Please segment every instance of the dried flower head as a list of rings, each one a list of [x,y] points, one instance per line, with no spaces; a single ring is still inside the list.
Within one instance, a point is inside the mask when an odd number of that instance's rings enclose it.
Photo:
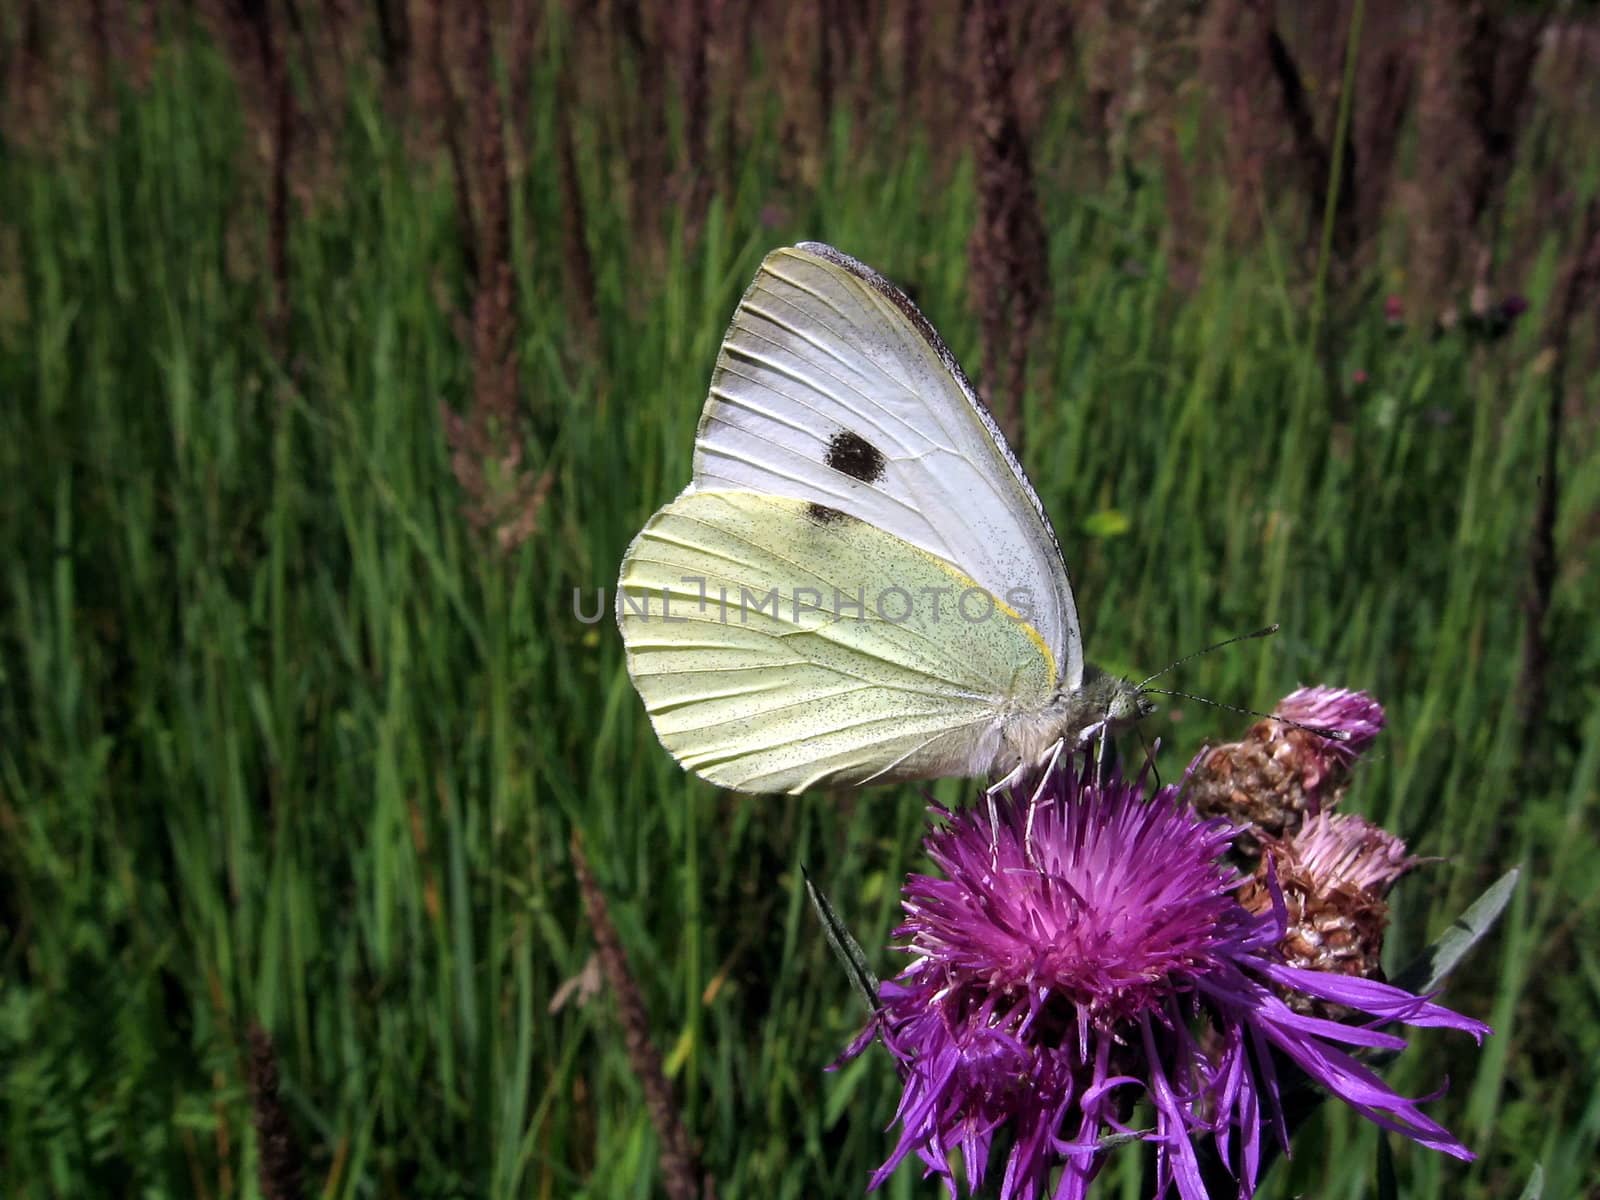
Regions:
[[[1240,902],[1251,912],[1265,914],[1282,900],[1286,928],[1278,950],[1291,966],[1364,978],[1382,979],[1381,952],[1389,911],[1385,898],[1395,880],[1424,861],[1409,854],[1402,840],[1356,815],[1323,813],[1308,820],[1294,838],[1266,840],[1256,872],[1239,891]],[[1346,1007],[1288,991],[1283,999],[1297,1011],[1339,1020],[1348,1014]]]
[[[913,875],[904,887],[905,922],[896,933],[914,960],[902,974],[880,986],[878,1017],[846,1053],[853,1057],[879,1037],[900,1064],[904,1081],[897,1146],[871,1182],[878,1186],[907,1155],[915,1152],[955,1197],[957,1150],[971,1191],[981,1188],[997,1141],[1004,1157],[998,1191],[1003,1200],[1082,1197],[1105,1160],[1107,1134],[1148,1141],[1156,1148],[1158,1185],[1191,1200],[1206,1197],[1194,1141],[1209,1133],[1246,1198],[1255,1191],[1265,1132],[1287,1141],[1279,1097],[1280,1071],[1289,1063],[1381,1126],[1463,1159],[1472,1153],[1344,1049],[1404,1047],[1403,1039],[1368,1026],[1345,1025],[1294,1011],[1281,997],[1291,993],[1340,1003],[1372,1020],[1457,1028],[1481,1037],[1488,1027],[1385,983],[1289,965],[1278,952],[1286,931],[1282,898],[1257,914],[1238,903],[1240,876],[1220,860],[1232,837],[1226,822],[1201,819],[1168,786],[1146,801],[1138,784],[1115,779],[1096,785],[1067,766],[1047,779],[1036,805],[1018,794],[957,814],[942,809],[925,846],[943,877]]]
[[[1273,715],[1311,727],[1305,730],[1271,718],[1256,722],[1241,741],[1203,750],[1192,765],[1186,794],[1200,815],[1225,817],[1241,827],[1240,850],[1252,853],[1259,838],[1292,835],[1308,817],[1336,807],[1343,795],[1355,760],[1371,745],[1384,725],[1384,713],[1377,701],[1364,692],[1323,686],[1298,689],[1280,702]],[[1344,736],[1338,740],[1312,730],[1340,730]]]

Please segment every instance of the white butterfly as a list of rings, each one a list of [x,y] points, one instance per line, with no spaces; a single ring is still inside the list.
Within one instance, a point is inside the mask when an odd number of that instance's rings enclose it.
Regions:
[[[647,523],[623,557],[616,606],[630,673],[663,744],[684,766],[717,785],[747,792],[796,792],[819,785],[1018,773],[1137,721],[1153,707],[1136,686],[1084,665],[1078,618],[1059,545],[1041,503],[996,424],[938,334],[902,292],[871,269],[825,244],[805,243],[769,253],[739,305],[721,349],[698,430],[691,484]]]

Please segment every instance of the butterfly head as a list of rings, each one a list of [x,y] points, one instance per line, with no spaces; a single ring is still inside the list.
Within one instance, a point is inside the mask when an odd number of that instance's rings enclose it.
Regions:
[[[1083,745],[1092,739],[1115,735],[1124,731],[1155,711],[1156,704],[1139,685],[1105,672],[1091,664],[1086,666],[1084,681],[1078,692],[1082,702],[1079,710],[1087,720],[1083,723],[1078,735],[1079,744]]]
[[[1130,727],[1154,712],[1157,706],[1152,698],[1129,681],[1118,678],[1114,680],[1115,686],[1106,707],[1104,721],[1109,732],[1117,732]]]

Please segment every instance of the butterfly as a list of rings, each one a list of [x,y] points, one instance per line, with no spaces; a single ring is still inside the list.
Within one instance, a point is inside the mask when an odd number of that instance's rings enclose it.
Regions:
[[[938,333],[903,292],[866,265],[825,244],[808,242],[769,253],[740,302],[720,350],[696,436],[692,482],[675,500],[658,510],[628,547],[621,566],[615,606],[629,671],[659,738],[682,766],[721,787],[758,794],[960,775],[1010,779],[1128,726],[1154,709],[1139,687],[1085,664],[1078,617],[1061,550],[1043,506],[996,423]]]

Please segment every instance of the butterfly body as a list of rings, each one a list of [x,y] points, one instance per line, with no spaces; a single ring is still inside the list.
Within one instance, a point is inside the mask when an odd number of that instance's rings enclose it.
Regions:
[[[1128,681],[1086,663],[1084,682],[1076,689],[1056,691],[1037,712],[1024,709],[1014,714],[1004,730],[1003,755],[991,768],[991,774],[1002,774],[1018,766],[1039,766],[1050,757],[1058,743],[1070,750],[1084,749],[1097,740],[1119,734],[1153,711],[1153,703]]]
[[[794,792],[825,784],[857,785],[945,776],[1006,774],[1113,732],[1149,710],[1134,686],[1085,666],[1074,600],[1055,535],[1020,465],[943,342],[903,293],[870,269],[825,245],[807,243],[770,253],[738,307],[718,359],[697,434],[692,482],[649,521],[624,554],[616,608],[630,672],[660,738],[682,765],[718,785],[749,792]]]

